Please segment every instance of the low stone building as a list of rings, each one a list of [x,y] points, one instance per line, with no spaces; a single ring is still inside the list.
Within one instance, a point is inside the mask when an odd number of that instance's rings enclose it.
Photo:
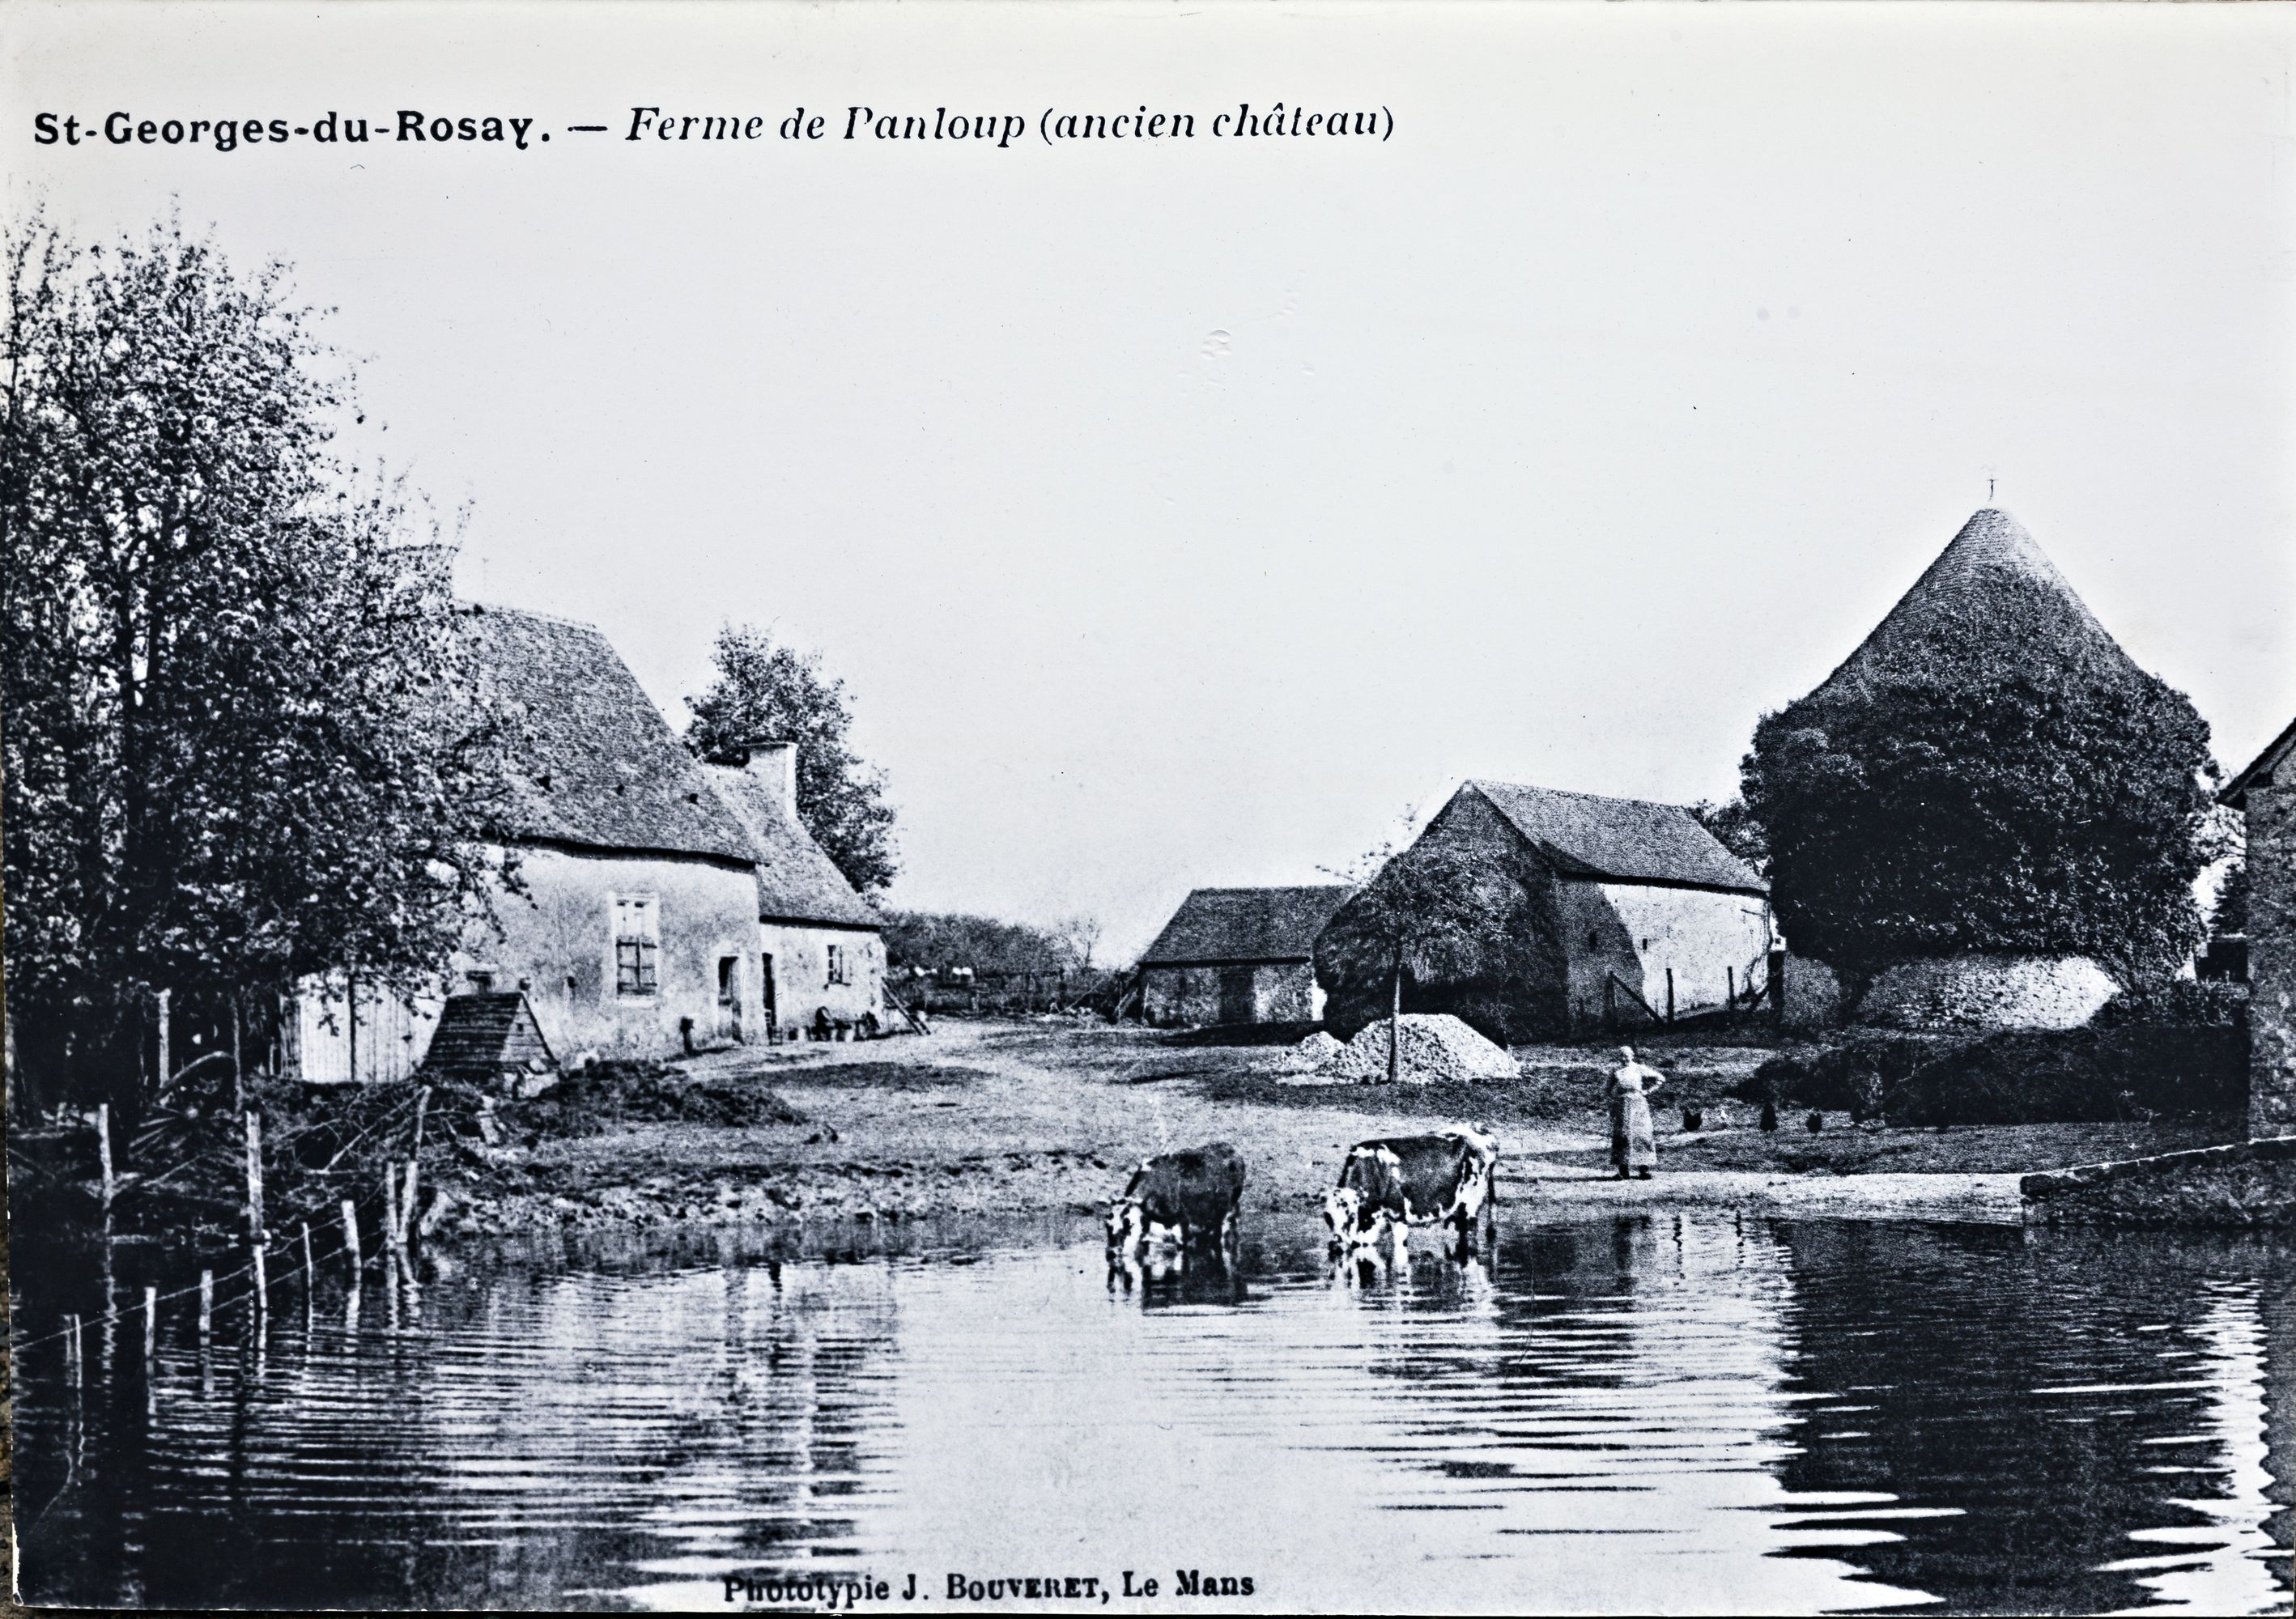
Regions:
[[[774,740],[751,746],[744,765],[709,765],[713,781],[757,849],[756,880],[758,910],[760,1018],[767,1039],[824,1029],[873,1031],[884,1023],[886,961],[880,916],[857,894],[802,824],[798,813],[796,744]]]
[[[1140,960],[1143,1014],[1152,1024],[1202,1026],[1316,1021],[1324,1010],[1312,964],[1314,941],[1350,889],[1340,885],[1274,887],[1201,888],[1190,893]]]
[[[2252,1140],[2296,1135],[2296,724],[2289,726],[2221,790],[2218,801],[2243,812],[2246,823],[2246,867],[2249,884],[2247,943],[2251,1043],[2249,1131]]]
[[[1772,940],[1765,888],[1759,876],[1683,806],[1475,780],[1460,788],[1399,859],[1438,849],[1515,872],[1529,892],[1543,949],[1488,952],[1520,963],[1504,982],[1408,985],[1404,994],[1407,1010],[1455,1011],[1496,1040],[1516,1041],[1651,1023],[1743,1003],[1768,984]],[[1330,983],[1335,1024],[1353,1024],[1382,1010],[1388,988]],[[1331,926],[1346,926],[1343,910]]]

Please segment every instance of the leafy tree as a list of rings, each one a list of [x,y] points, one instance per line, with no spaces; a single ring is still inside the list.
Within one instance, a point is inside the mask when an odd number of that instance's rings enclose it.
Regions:
[[[2213,937],[2229,935],[2244,936],[2247,930],[2251,879],[2244,858],[2235,861],[2228,867],[2211,908],[2207,932]]]
[[[1743,797],[1734,797],[1720,805],[1703,799],[1690,806],[1690,812],[1724,846],[1759,872],[1767,871],[1769,854],[1767,832],[1747,805]]]
[[[897,911],[886,913],[885,934],[888,961],[892,967],[935,971],[966,968],[985,974],[1054,973],[1087,967],[1088,953],[1074,937],[1023,924],[967,914]]]
[[[504,796],[503,726],[477,693],[449,597],[448,550],[412,517],[404,490],[348,464],[338,435],[356,409],[348,376],[275,263],[247,276],[171,221],[140,240],[84,248],[37,220],[7,240],[5,328],[0,338],[0,765],[8,922],[5,959],[16,1096],[34,1108],[65,1083],[130,1102],[154,989],[230,1018],[301,976],[349,969],[369,982],[408,988],[439,968],[503,873],[481,839]]]
[[[1334,1002],[1364,1001],[1375,985],[1389,1024],[1389,1078],[1399,1075],[1399,1025],[1407,989],[1417,990],[1423,1002],[1456,1010],[1478,1024],[1505,1023],[1492,1010],[1509,1002],[1511,986],[1558,980],[1559,946],[1543,876],[1514,858],[1472,854],[1440,844],[1415,846],[1394,856],[1335,912],[1316,945],[1316,974]],[[1496,1031],[1502,1039],[1515,1031],[1501,1026]]]
[[[752,626],[725,626],[713,645],[716,679],[702,697],[687,701],[694,717],[686,733],[687,747],[704,758],[725,758],[761,740],[798,744],[798,807],[801,822],[857,892],[866,895],[885,889],[898,871],[891,833],[896,814],[886,800],[883,773],[865,764],[848,745],[852,719],[843,683],[824,674],[817,654],[800,652]]]
[[[2201,931],[2192,886],[2204,857],[2212,764],[2207,726],[2184,696],[2136,666],[2099,632],[2074,626],[2062,599],[2030,582],[1997,577],[1986,597],[1937,615],[1918,642],[1893,649],[1887,676],[1847,691],[1821,690],[1761,721],[1742,770],[1745,805],[1768,833],[1772,901],[1794,948],[1861,977],[1908,959],[1973,952],[2090,954],[2132,980],[2171,970],[2187,957]]]

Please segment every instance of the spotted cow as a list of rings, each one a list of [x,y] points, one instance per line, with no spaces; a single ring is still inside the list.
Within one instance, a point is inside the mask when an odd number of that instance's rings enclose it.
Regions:
[[[1359,1143],[1349,1150],[1336,1186],[1325,1195],[1324,1212],[1334,1252],[1375,1250],[1390,1238],[1398,1252],[1406,1247],[1410,1225],[1450,1226],[1460,1248],[1471,1247],[1479,1231],[1487,1247],[1496,1231],[1495,1167],[1500,1149],[1496,1139],[1480,1127],[1452,1126],[1432,1134],[1374,1140]]]
[[[1142,1162],[1110,1210],[1107,1222],[1108,1244],[1111,1252],[1135,1253],[1152,1240],[1176,1242],[1182,1247],[1212,1237],[1225,1244],[1234,1239],[1245,1176],[1243,1161],[1227,1143],[1217,1142],[1201,1147],[1160,1154]]]

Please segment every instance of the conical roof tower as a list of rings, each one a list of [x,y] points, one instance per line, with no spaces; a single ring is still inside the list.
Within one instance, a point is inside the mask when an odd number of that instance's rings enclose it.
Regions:
[[[1978,511],[1867,637],[1806,700],[1827,703],[1871,696],[1877,689],[1913,680],[1972,674],[1967,659],[1993,651],[2031,668],[2047,662],[2085,668],[2107,681],[2141,673],[2020,522],[2005,511],[1988,508]]]

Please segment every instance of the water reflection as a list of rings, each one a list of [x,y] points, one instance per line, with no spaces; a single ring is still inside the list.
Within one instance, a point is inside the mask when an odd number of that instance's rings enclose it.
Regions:
[[[224,1296],[209,1337],[180,1306],[144,1334],[141,1275],[20,1260],[20,1274],[76,1277],[71,1295],[19,1301],[18,1412],[23,1593],[36,1602],[205,1606],[724,1606],[726,1574],[861,1574],[932,1588],[951,1571],[1169,1578],[1178,1567],[1250,1575],[1265,1607],[1843,1610],[1922,1603],[1952,1611],[2178,1607],[2284,1612],[2289,1599],[2291,1271],[2284,1248],[2226,1240],[1891,1225],[1778,1224],[1692,1214],[1534,1225],[1516,1211],[1494,1255],[1461,1263],[1416,1248],[1403,1265],[1332,1266],[1310,1221],[1262,1223],[1231,1267],[1210,1255],[1111,1270],[1086,1225],[844,1234],[800,1251],[763,1234],[500,1250],[358,1293],[275,1291],[268,1320]],[[89,1318],[76,1362],[50,1335],[72,1309]]]

